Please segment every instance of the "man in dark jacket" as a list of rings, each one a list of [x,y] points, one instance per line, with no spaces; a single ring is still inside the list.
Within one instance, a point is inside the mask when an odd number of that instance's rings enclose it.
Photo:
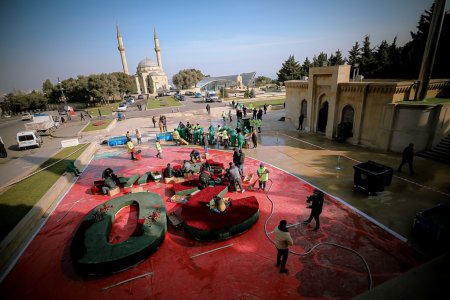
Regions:
[[[239,172],[242,178],[243,175],[244,177],[244,169],[245,155],[242,150],[239,150],[239,162],[237,166],[238,166]]]
[[[414,175],[413,168],[413,164],[412,166],[414,155],[414,144],[411,143],[411,144],[404,149],[402,155],[402,161],[399,167],[398,168],[398,172],[401,172],[401,170],[404,164],[407,163],[409,166],[410,174],[413,175]]]
[[[234,165],[235,164],[230,163],[230,169],[227,171],[229,172],[230,186],[236,187],[236,183],[238,185],[241,191],[241,193],[244,193],[246,191],[243,189],[242,182],[238,168]]]
[[[236,165],[240,164],[239,163],[239,153],[237,148],[234,148],[233,157],[233,163]]]
[[[307,224],[308,224],[312,221],[313,217],[316,223],[316,227],[312,231],[316,231],[320,229],[320,224],[319,217],[322,211],[323,204],[324,200],[324,193],[319,190],[315,189],[313,195],[307,197],[307,203],[311,203],[310,204],[307,208],[311,208],[311,212],[309,218],[302,223]]]

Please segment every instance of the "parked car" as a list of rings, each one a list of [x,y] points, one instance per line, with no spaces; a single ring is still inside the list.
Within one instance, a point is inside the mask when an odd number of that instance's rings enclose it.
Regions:
[[[32,121],[33,119],[33,115],[32,115],[29,113],[24,113],[22,116],[22,120],[24,121],[28,120]]]
[[[203,97],[202,93],[196,92],[198,93],[195,93],[194,97],[195,95],[195,98],[202,98]]]
[[[179,94],[179,96],[178,100],[181,101],[185,101],[185,99],[186,99],[184,95]]]
[[[138,99],[144,99],[144,95],[138,95]]]
[[[25,149],[31,147],[40,147],[42,143],[42,139],[40,135],[35,130],[32,130],[28,131],[22,131],[17,133],[17,141],[19,150]]]
[[[123,103],[119,104],[119,105],[117,109],[117,111],[126,111],[127,109],[127,105],[126,103]]]
[[[135,103],[135,99],[132,97],[131,97],[127,99],[126,102],[127,104],[131,104]]]
[[[219,98],[215,92],[208,92],[206,97],[205,102],[222,102],[220,98]]]
[[[186,91],[185,94],[187,96],[193,96],[196,94],[194,92],[190,91]]]

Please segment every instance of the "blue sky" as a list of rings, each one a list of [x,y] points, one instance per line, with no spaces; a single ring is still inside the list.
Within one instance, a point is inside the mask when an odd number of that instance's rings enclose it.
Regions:
[[[370,35],[372,45],[377,45],[383,40],[390,42],[397,36],[399,46],[410,40],[410,31],[415,31],[421,14],[432,6],[433,0],[326,0],[306,1],[302,0],[256,1],[213,1],[176,1],[132,0],[128,1],[104,0],[43,0],[37,1],[5,0],[0,2],[0,35],[2,39],[0,55],[0,93],[15,90],[41,89],[43,81],[50,79],[54,84],[59,76],[61,80],[80,75],[107,73],[122,70],[115,30],[118,23],[124,41],[130,73],[134,74],[139,61],[147,57],[156,61],[153,40],[153,28],[157,27],[164,69],[170,78],[181,69],[194,68],[212,76],[227,75],[254,71],[259,75],[276,78],[276,74],[290,54],[294,54],[296,59],[301,62],[322,51],[331,55],[339,48],[345,56],[356,41],[361,42],[366,34]]]

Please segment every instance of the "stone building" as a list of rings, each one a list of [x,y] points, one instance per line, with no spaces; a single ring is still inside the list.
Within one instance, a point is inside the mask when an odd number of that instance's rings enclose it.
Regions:
[[[320,133],[331,139],[336,138],[339,124],[343,122],[350,122],[352,135],[345,142],[391,151],[400,152],[411,142],[415,144],[416,151],[431,149],[450,133],[450,104],[426,104],[414,101],[416,86],[415,81],[368,81],[360,82],[350,81],[350,65],[310,68],[308,81],[293,80],[285,82],[286,88],[286,120],[298,126],[300,112],[304,114],[305,118],[303,124],[306,131]],[[450,80],[431,80],[428,89],[427,98],[434,97],[450,87]]]
[[[155,62],[149,58],[145,58],[139,62],[137,68],[137,72],[135,76],[137,91],[140,94],[145,94],[154,95],[161,91],[164,91],[169,89],[168,79],[163,69],[161,55],[161,50],[159,46],[159,41],[156,29],[154,29],[154,39],[155,51],[157,62]],[[121,55],[122,63],[125,73],[128,74],[128,69],[126,61],[125,50],[122,38],[117,27],[117,36],[119,47],[119,51]]]

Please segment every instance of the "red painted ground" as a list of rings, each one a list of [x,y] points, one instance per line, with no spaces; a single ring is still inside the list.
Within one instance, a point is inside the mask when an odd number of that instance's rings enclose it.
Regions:
[[[164,242],[158,251],[140,264],[120,273],[102,277],[83,278],[74,273],[69,252],[70,241],[77,227],[89,210],[110,198],[100,195],[91,195],[90,188],[93,181],[99,179],[104,169],[109,166],[118,174],[129,175],[154,170],[160,170],[169,162],[181,164],[183,159],[188,159],[191,149],[171,148],[165,147],[163,160],[155,158],[155,150],[143,151],[143,160],[132,162],[127,153],[117,156],[93,160],[73,187],[60,203],[45,225],[26,250],[15,266],[0,286],[1,299],[268,299],[293,299],[350,298],[367,290],[369,286],[369,278],[362,260],[353,253],[331,246],[321,246],[313,253],[304,257],[290,255],[288,261],[289,274],[280,274],[275,266],[276,250],[264,233],[264,224],[270,214],[271,206],[264,193],[256,191],[247,191],[243,194],[230,192],[226,196],[234,199],[255,196],[259,202],[260,219],[250,230],[239,236],[221,242],[199,242],[185,235],[182,229],[177,229],[170,226]],[[420,258],[412,249],[382,229],[366,220],[332,198],[327,196],[321,218],[322,228],[320,232],[311,232],[312,227],[299,226],[290,228],[295,244],[291,249],[302,253],[321,241],[335,243],[354,249],[364,256],[370,266],[375,286],[408,270],[420,263]],[[275,204],[274,213],[268,223],[268,228],[271,232],[281,219],[287,219],[289,225],[308,218],[309,210],[305,208],[305,198],[312,192],[312,187],[289,174],[269,166],[273,186],[269,194]],[[113,244],[122,241],[133,231],[136,220],[136,211],[132,208],[121,210],[109,239]],[[145,186],[149,191],[161,194],[164,200],[168,200],[172,193],[170,186],[162,183],[150,183]],[[232,160],[232,152],[210,151],[213,160],[227,163]],[[101,289],[148,272],[154,274],[105,290]],[[259,161],[246,158],[245,172],[256,172]],[[193,258],[191,256],[213,249],[233,244],[225,249]],[[166,201],[168,211],[178,209],[182,205]]]

